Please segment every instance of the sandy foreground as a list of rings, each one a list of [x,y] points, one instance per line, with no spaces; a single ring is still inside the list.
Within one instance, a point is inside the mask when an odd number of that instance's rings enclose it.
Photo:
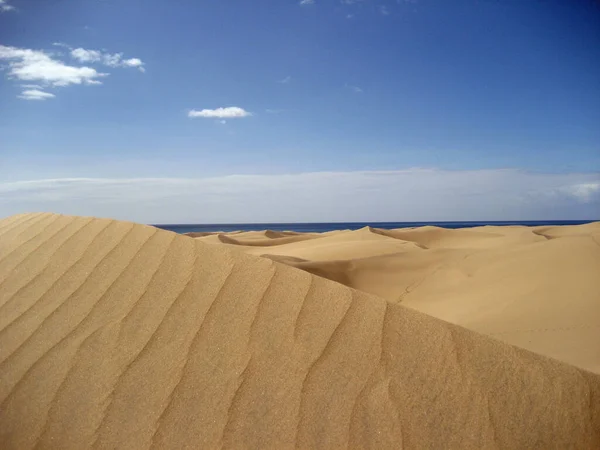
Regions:
[[[24,214],[0,220],[0,447],[11,449],[48,448],[347,448],[600,448],[600,223],[574,227],[485,227],[468,230],[445,230],[431,227],[391,231],[371,229],[314,234],[254,232],[189,237],[134,223],[50,214]]]

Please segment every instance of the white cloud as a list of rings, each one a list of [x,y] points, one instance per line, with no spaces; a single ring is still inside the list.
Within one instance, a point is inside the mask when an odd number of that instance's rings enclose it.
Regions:
[[[193,118],[215,118],[226,119],[241,118],[251,116],[252,114],[242,108],[238,107],[222,107],[214,109],[209,109],[195,110],[193,109],[188,112],[188,117]]]
[[[281,84],[286,84],[290,82],[291,82],[292,78],[291,76],[287,76],[283,79],[276,81]]]
[[[107,54],[102,54],[102,58],[101,62],[106,65],[113,68],[121,66],[122,62],[121,64],[122,53],[117,53],[113,54],[105,53]]]
[[[303,6],[315,4],[315,0],[301,0],[299,3],[299,5]]]
[[[23,81],[32,81],[40,84],[22,84],[21,86],[27,89],[41,92],[46,86],[63,87],[71,85],[98,85],[102,84],[101,78],[110,75],[98,71],[94,68],[86,66],[75,66],[59,60],[56,54],[38,50],[27,49],[0,45],[0,63],[4,63],[6,70],[7,78]],[[70,49],[70,56],[81,63],[97,63],[112,67],[133,67],[145,73],[144,62],[138,58],[122,59],[123,53],[112,54],[99,51],[80,48],[74,49],[63,43],[56,42],[52,45]],[[37,99],[50,98],[50,94],[43,96],[39,93],[29,93],[23,92],[19,97],[25,99]]]
[[[8,76],[23,81],[36,81],[55,86],[67,86],[73,84],[89,84],[96,79],[107,75],[89,67],[77,67],[68,65],[58,60],[54,59],[48,54],[42,51],[37,50],[25,49],[0,45],[0,60],[8,61]]]
[[[234,175],[210,178],[71,178],[8,182],[0,182],[0,217],[27,211],[53,211],[68,214],[103,216],[149,223],[236,223],[265,222],[396,221],[426,221],[590,219],[600,219],[600,173],[533,173],[514,169],[459,171],[417,168],[391,171],[325,172],[270,175]]]
[[[81,48],[77,48],[72,50],[71,51],[71,56],[79,61],[84,63],[87,62],[99,62],[102,58],[102,53],[98,51],[94,50],[88,50]],[[55,43],[56,46],[60,43]]]
[[[383,5],[380,5],[379,8],[380,13],[383,15],[389,15],[390,13],[390,12],[387,6]]]
[[[138,58],[123,59],[123,53],[115,53],[113,54],[97,50],[93,50],[81,48],[71,49],[70,56],[82,63],[99,63],[113,68],[120,67],[129,67],[138,68],[141,72],[145,72],[144,64],[142,60]],[[64,44],[56,43],[54,45],[66,46]]]
[[[56,97],[54,94],[39,90],[40,89],[29,89],[24,91],[17,97],[27,100],[44,100]]]
[[[144,63],[138,58],[132,58],[130,59],[124,60],[122,61],[122,65],[126,67],[131,67],[138,68],[141,72],[145,72]]]
[[[13,6],[9,4],[4,0],[0,0],[0,12],[7,12],[16,10],[17,9]]]
[[[572,196],[578,200],[582,202],[587,203],[591,202],[595,197],[600,197],[600,182],[596,183],[589,183],[577,184],[569,186],[564,187],[560,190],[565,193]]]

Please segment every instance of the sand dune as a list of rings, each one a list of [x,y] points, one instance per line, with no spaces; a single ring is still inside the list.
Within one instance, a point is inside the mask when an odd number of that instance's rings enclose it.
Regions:
[[[245,252],[270,258],[346,285],[387,299],[518,346],[600,373],[600,222],[578,226],[552,227],[491,226],[454,230],[435,227],[389,230],[366,227],[360,230],[339,232],[300,242],[280,245],[231,247]]]
[[[270,245],[269,253],[285,256],[292,256],[298,258],[315,261],[329,261],[333,259],[356,259],[414,250],[419,249],[419,245],[409,241],[395,240],[379,234],[373,233],[368,227],[354,231],[341,231],[325,234],[321,237],[312,235],[310,242],[298,241],[276,246]],[[266,251],[258,247],[244,250],[248,253],[262,256]]]
[[[262,239],[267,238],[272,239],[299,235],[306,236],[313,234],[314,233],[301,233],[293,231],[278,231],[272,230],[266,229],[268,230],[256,231],[242,231],[239,236],[240,237],[246,239]]]
[[[108,220],[47,214],[19,215],[0,221],[0,440],[3,448],[258,448],[598,448],[600,444],[600,376],[508,345],[404,307],[271,260],[248,255],[225,244],[214,245],[147,226]]]
[[[192,232],[184,233],[184,235],[194,238],[203,238],[217,235],[226,233],[222,231],[218,231],[220,232]],[[229,235],[232,235],[239,232],[230,232]]]
[[[273,237],[257,238],[231,237],[221,233],[218,238],[221,242],[234,245],[256,247],[265,247],[282,245],[290,243],[306,241],[319,237],[318,235],[301,235],[303,234]]]
[[[550,226],[534,227],[532,232],[550,239],[567,236],[594,236],[597,240],[600,235],[600,223],[597,222],[575,226]]]
[[[307,235],[311,233],[300,233],[292,231],[276,231],[272,230],[252,231],[246,231],[239,230],[227,232],[222,231],[210,232],[193,232],[183,233],[187,236],[196,238],[224,234],[230,236],[234,235],[243,239],[261,239],[259,240],[301,235]]]

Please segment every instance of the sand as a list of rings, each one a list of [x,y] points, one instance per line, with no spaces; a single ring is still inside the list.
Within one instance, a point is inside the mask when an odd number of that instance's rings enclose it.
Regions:
[[[247,242],[295,236],[237,236],[238,244],[197,240],[144,225],[100,219],[28,213],[0,220],[0,443],[7,449],[52,448],[70,449],[99,448],[462,448],[600,448],[600,375],[510,345],[403,306],[420,289],[435,293],[441,282],[423,281],[395,303],[287,265],[310,263],[327,267],[323,244],[350,257],[349,269],[339,271],[354,280],[353,263],[378,259],[383,268],[410,264],[402,255],[437,254],[439,263],[453,266],[444,255],[459,252],[465,256],[456,276],[442,268],[437,271],[456,284],[448,299],[457,305],[462,278],[473,278],[473,294],[463,304],[476,302],[478,283],[495,282],[481,301],[481,317],[494,298],[501,299],[500,284],[518,300],[538,293],[513,288],[508,266],[531,277],[547,269],[546,282],[570,267],[567,262],[554,269],[546,261],[560,253],[580,270],[598,261],[598,248],[588,244],[598,228],[526,230],[481,229],[467,250],[459,245],[460,238],[445,232],[414,230],[404,237],[366,230],[334,233],[267,247],[288,264],[250,254],[266,250]],[[592,303],[586,295],[598,285],[575,285],[589,281],[586,271],[573,281],[563,313],[593,324],[591,309],[577,314],[568,310]],[[387,239],[397,252],[377,254],[366,243],[381,251],[380,239]],[[423,257],[411,266],[415,273],[436,259]],[[301,262],[313,247],[318,259]],[[500,261],[485,260],[487,252],[496,252]],[[548,302],[554,316],[556,293]],[[503,303],[500,313],[511,306]],[[466,309],[456,316],[467,317]]]
[[[600,222],[583,225],[551,227],[493,226],[454,230],[428,226],[415,229],[383,230],[369,227],[354,231],[346,231],[323,235],[311,234],[309,240],[281,245],[273,245],[279,239],[255,238],[251,246],[222,234],[215,243],[240,244],[231,248],[266,257],[375,295],[523,348],[561,360],[600,374]]]

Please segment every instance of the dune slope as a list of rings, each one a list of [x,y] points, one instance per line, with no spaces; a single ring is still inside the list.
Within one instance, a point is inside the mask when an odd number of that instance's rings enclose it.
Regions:
[[[4,448],[258,448],[598,448],[600,444],[600,376],[525,351],[285,265],[139,224],[50,214],[17,215],[0,221],[0,440]]]
[[[554,227],[491,226],[454,230],[428,226],[414,229],[382,230],[367,227],[356,231],[340,232],[307,241],[260,247],[227,245],[231,248],[270,258],[386,299],[518,346],[600,373],[600,242],[600,222],[585,225]]]

